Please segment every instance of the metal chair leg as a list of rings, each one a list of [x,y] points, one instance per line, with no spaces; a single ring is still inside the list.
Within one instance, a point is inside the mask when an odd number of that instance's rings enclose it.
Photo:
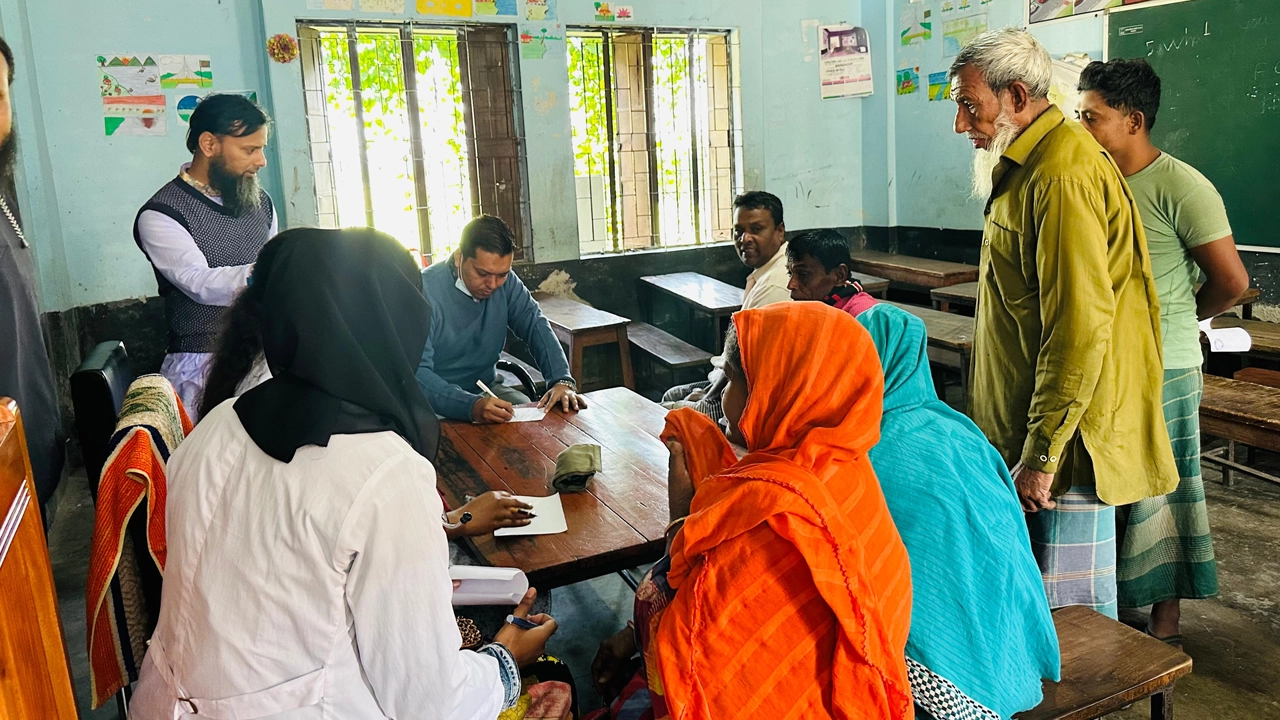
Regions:
[[[1174,697],[1172,686],[1165,691],[1151,696],[1151,720],[1173,720],[1174,716],[1173,707]]]

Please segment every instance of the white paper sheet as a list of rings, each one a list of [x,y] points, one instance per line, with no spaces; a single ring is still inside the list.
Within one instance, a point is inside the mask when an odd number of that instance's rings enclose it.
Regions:
[[[1200,321],[1199,326],[1209,340],[1210,351],[1214,353],[1237,353],[1250,351],[1252,344],[1252,340],[1247,330],[1240,328],[1227,328],[1215,329],[1211,327],[1212,319]]]
[[[511,422],[515,423],[524,422],[540,422],[544,420],[547,414],[545,410],[535,407],[518,407],[514,409],[514,414]]]
[[[521,527],[500,528],[494,532],[495,537],[512,537],[559,534],[568,530],[560,495],[555,494],[547,497],[516,496],[517,499],[532,506],[531,512],[536,516],[529,525]]]
[[[452,580],[461,581],[461,585],[453,592],[452,604],[456,606],[487,605],[517,605],[523,598],[529,587],[528,579],[521,570],[513,568],[501,568],[481,566],[455,565],[450,568],[450,576]]]

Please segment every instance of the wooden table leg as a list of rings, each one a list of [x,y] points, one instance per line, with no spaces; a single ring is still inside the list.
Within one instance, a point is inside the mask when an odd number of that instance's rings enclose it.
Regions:
[[[951,312],[950,303],[948,300],[941,300],[939,303],[939,309],[943,312]]]
[[[1242,306],[1242,319],[1249,320],[1253,320],[1253,303],[1249,303]]]
[[[584,346],[581,338],[576,336],[571,339],[570,346],[570,373],[575,381],[580,389],[584,381],[583,376],[583,352]]]
[[[1173,707],[1174,698],[1172,686],[1163,692],[1155,694],[1151,698],[1151,720],[1173,720],[1174,716]]]
[[[1220,466],[1221,468],[1223,485],[1226,487],[1233,487],[1235,483],[1234,471],[1228,466]],[[1236,444],[1234,440],[1228,440],[1227,453],[1227,460],[1234,463],[1236,460]]]
[[[634,390],[635,386],[628,338],[626,326],[622,326],[617,329],[617,342],[619,347],[622,373],[624,386],[629,389]]]

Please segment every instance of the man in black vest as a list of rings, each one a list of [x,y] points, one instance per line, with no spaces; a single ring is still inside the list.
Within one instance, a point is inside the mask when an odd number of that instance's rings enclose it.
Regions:
[[[139,211],[134,227],[135,239],[155,269],[160,294],[165,300],[168,329],[168,352],[160,372],[170,380],[194,421],[223,313],[246,283],[261,248],[277,231],[277,219],[271,199],[258,185],[257,172],[267,165],[264,153],[271,121],[259,106],[239,94],[213,94],[202,100],[191,115],[186,143],[194,158],[180,169],[179,176],[162,187]]]
[[[14,57],[8,44],[0,37],[0,396],[11,397],[17,402],[23,417],[26,441],[39,501],[43,507],[57,487],[65,459],[57,397],[42,331],[37,293],[37,273],[31,245],[24,234],[13,194],[17,155],[17,138],[13,129],[9,90],[14,74]]]

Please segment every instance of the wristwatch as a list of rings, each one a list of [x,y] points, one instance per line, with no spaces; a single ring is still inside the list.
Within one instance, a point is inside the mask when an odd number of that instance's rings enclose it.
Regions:
[[[455,530],[467,524],[473,519],[473,515],[468,511],[464,511],[461,516],[458,523],[451,523],[449,522],[447,513],[442,513],[441,519],[443,525],[446,530]]]

